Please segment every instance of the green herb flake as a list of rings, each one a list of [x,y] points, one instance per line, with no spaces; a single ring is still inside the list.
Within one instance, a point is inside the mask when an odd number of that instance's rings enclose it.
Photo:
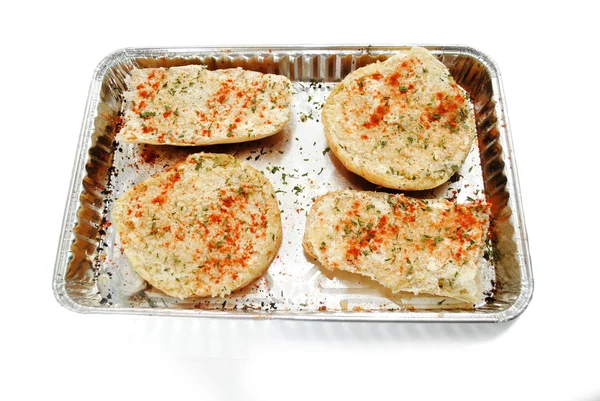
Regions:
[[[143,111],[144,112],[140,112],[139,115],[140,117],[145,119],[156,115],[156,113],[155,112],[151,112]]]

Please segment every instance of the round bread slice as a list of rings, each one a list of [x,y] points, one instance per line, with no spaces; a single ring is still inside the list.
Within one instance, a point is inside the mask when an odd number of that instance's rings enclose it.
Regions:
[[[123,125],[116,137],[123,142],[188,146],[243,142],[263,138],[279,132],[289,120],[292,96],[290,80],[282,75],[267,74],[235,68],[211,71],[200,65],[189,65],[180,67],[135,69],[126,80],[128,90],[124,93],[123,114]]]
[[[248,284],[263,274],[275,257],[281,242],[282,232],[280,214],[274,190],[270,182],[257,170],[232,156],[223,154],[198,153],[190,155],[186,160],[167,171],[156,175],[134,186],[115,202],[113,215],[125,254],[136,272],[153,286],[171,296],[179,298],[213,296],[224,296]]]
[[[446,67],[425,49],[416,47],[408,51],[391,57],[384,62],[371,64],[358,69],[347,76],[330,94],[323,108],[322,117],[325,132],[330,148],[347,169],[376,184],[390,188],[406,190],[422,190],[436,187],[448,180],[464,161],[476,135],[474,110],[467,93],[455,83]]]

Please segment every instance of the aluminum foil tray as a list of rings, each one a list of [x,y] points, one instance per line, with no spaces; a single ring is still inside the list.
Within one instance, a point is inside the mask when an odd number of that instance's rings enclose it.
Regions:
[[[155,315],[333,320],[406,321],[506,321],[518,316],[527,306],[532,296],[533,280],[515,162],[498,68],[487,56],[471,48],[456,46],[425,46],[449,68],[458,84],[468,91],[475,106],[478,136],[463,166],[448,183],[432,190],[406,193],[409,197],[441,197],[461,201],[484,198],[493,205],[492,244],[482,262],[484,289],[480,301],[473,305],[434,296],[391,293],[371,280],[348,273],[330,273],[308,261],[301,244],[306,216],[314,198],[329,191],[347,188],[374,190],[378,188],[346,170],[328,149],[320,118],[322,104],[336,84],[352,71],[410,47],[406,46],[343,46],[323,47],[297,46],[263,48],[243,47],[221,48],[126,48],[107,56],[94,71],[74,165],[69,196],[64,217],[53,279],[54,294],[61,304],[74,311],[83,312]],[[174,299],[149,286],[134,272],[124,255],[111,217],[113,202],[134,184],[169,167],[189,154],[200,151],[230,153],[260,169],[274,184],[282,213],[284,238],[278,256],[263,276],[250,285],[224,298]],[[125,144],[114,141],[125,87],[124,80],[133,68],[178,66],[201,63],[211,69],[236,67],[288,76],[294,85],[292,117],[286,128],[272,137],[249,143],[190,148]]]

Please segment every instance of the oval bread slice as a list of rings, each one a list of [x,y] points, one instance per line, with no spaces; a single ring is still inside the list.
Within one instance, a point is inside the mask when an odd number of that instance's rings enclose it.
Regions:
[[[240,68],[210,71],[200,64],[180,67],[135,69],[126,80],[128,89],[124,94],[123,125],[116,138],[123,142],[187,146],[242,142],[258,139],[275,134],[283,128],[290,118],[291,82],[283,76],[244,70]]]
[[[330,148],[347,169],[376,184],[390,188],[406,190],[422,190],[436,187],[448,180],[464,161],[476,135],[474,110],[466,92],[456,84],[446,67],[425,49],[416,47],[408,51],[391,57],[384,62],[375,63],[358,69],[347,76],[330,94],[323,108],[322,115],[325,132]]]
[[[183,299],[192,296],[223,296],[250,283],[264,272],[272,262],[280,245],[282,233],[279,208],[272,185],[259,171],[229,155],[204,153],[192,154],[183,162],[170,169],[134,186],[115,202],[113,214],[124,251],[129,261],[138,274],[156,288],[171,296]]]
[[[308,254],[316,259],[328,270],[338,269],[370,277],[395,293],[400,291],[411,292],[415,294],[424,293],[453,298],[473,303],[480,299],[482,293],[480,270],[489,221],[489,206],[485,203],[455,204],[442,199],[422,200],[375,192],[345,190],[326,194],[317,199],[308,215],[303,243],[304,248]]]

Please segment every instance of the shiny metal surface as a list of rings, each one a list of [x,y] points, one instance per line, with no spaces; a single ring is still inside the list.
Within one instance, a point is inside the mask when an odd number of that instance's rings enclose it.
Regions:
[[[520,206],[518,180],[498,68],[488,57],[474,49],[456,46],[427,46],[450,70],[456,81],[468,91],[475,105],[478,128],[478,139],[458,174],[447,183],[433,190],[405,194],[420,197],[446,197],[460,202],[469,199],[485,198],[493,204],[493,259],[481,262],[485,288],[480,300],[474,307],[443,298],[391,293],[370,280],[345,273],[329,273],[312,264],[304,254],[301,243],[306,215],[315,197],[332,190],[349,188],[374,190],[378,188],[346,170],[328,149],[320,119],[320,108],[333,87],[350,71],[388,56],[409,46],[351,47],[214,48],[124,49],[105,57],[94,73],[84,117],[56,262],[53,286],[56,297],[67,308],[80,312],[229,317],[332,320],[429,321],[506,321],[518,316],[526,307],[532,295],[533,281],[523,214]],[[257,281],[226,298],[179,300],[170,298],[151,288],[135,274],[121,251],[118,236],[111,223],[112,203],[130,186],[198,151],[230,153],[260,169],[274,184],[281,207],[284,236],[279,254],[267,272]],[[124,78],[132,68],[182,65],[194,63],[205,64],[211,69],[237,67],[289,76],[295,86],[291,121],[284,130],[272,137],[249,143],[183,149],[166,146],[120,144],[114,140],[124,87]]]

